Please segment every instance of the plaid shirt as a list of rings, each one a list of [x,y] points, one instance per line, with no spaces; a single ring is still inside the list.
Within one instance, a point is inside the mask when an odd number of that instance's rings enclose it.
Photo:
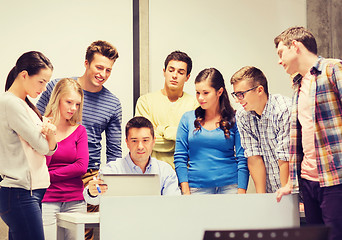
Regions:
[[[281,187],[278,160],[289,161],[289,147],[290,141],[289,137],[290,127],[291,99],[277,94],[273,95],[270,95],[262,114],[259,118],[254,111],[247,112],[243,109],[239,109],[236,114],[237,123],[241,138],[241,144],[245,151],[245,157],[249,157],[258,155],[262,157],[264,161],[266,170],[266,192],[274,192]]]
[[[342,107],[341,103],[342,89],[342,61],[335,59],[326,59],[319,57],[316,63],[310,71],[314,80],[310,90],[311,104],[313,110],[312,115],[315,135],[314,136],[316,157],[320,186],[323,187],[337,185],[342,183]],[[298,101],[299,91],[301,84],[301,78],[294,78],[294,89],[290,136],[291,141],[290,148],[290,175],[292,183],[293,192],[298,192],[299,184],[299,179],[301,172],[301,163],[303,159],[302,139],[301,132],[301,126],[298,120]]]

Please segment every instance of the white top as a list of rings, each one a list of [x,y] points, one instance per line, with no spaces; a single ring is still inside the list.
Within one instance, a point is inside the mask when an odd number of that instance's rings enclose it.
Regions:
[[[0,94],[0,174],[3,179],[0,183],[0,186],[5,187],[23,188],[27,190],[34,189],[47,188],[50,184],[48,171],[44,155],[53,154],[49,149],[48,142],[41,132],[42,122],[32,109],[28,106],[26,102],[9,92]]]

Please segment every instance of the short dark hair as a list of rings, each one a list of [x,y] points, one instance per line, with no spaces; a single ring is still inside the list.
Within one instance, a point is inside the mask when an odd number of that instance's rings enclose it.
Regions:
[[[277,36],[274,40],[275,45],[276,49],[281,41],[285,46],[290,47],[291,45],[293,40],[295,40],[302,43],[308,50],[309,51],[314,54],[317,55],[317,44],[315,38],[311,32],[307,29],[303,27],[290,27]]]
[[[167,68],[168,63],[172,60],[185,62],[187,65],[187,74],[188,76],[191,72],[192,68],[192,61],[190,57],[185,53],[177,50],[178,51],[173,51],[173,52],[169,54],[165,60],[164,65],[165,71]]]
[[[267,96],[269,95],[268,90],[268,83],[266,77],[261,70],[255,67],[251,66],[246,66],[244,67],[243,67],[235,73],[233,75],[231,78],[230,82],[232,85],[238,82],[245,80],[247,80],[251,82],[253,86],[259,85],[263,86],[265,92]]]
[[[154,129],[152,124],[147,118],[140,116],[136,116],[138,117],[134,117],[127,122],[125,130],[126,139],[127,139],[129,132],[130,129],[133,128],[149,128],[152,136],[154,139]]]
[[[86,59],[90,64],[94,57],[95,52],[96,53],[98,53],[108,58],[109,59],[114,61],[119,57],[117,49],[111,44],[108,42],[100,40],[99,40],[92,43],[91,44],[87,49],[86,54]]]

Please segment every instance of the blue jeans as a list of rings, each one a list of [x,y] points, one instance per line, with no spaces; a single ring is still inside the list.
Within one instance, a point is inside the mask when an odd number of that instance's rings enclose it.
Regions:
[[[0,215],[4,222],[8,225],[9,229],[9,239],[18,240],[44,240],[44,235],[42,218],[41,205],[41,201],[45,193],[46,189],[33,190],[31,195],[31,191],[20,188],[14,188],[0,187]]]
[[[228,185],[220,187],[201,188],[190,188],[190,193],[193,195],[210,194],[237,194],[238,185],[236,184],[230,184],[232,185]]]

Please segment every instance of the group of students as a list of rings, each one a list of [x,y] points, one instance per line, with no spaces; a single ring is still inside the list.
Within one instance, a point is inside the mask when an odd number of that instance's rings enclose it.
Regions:
[[[274,39],[280,64],[293,79],[294,96],[293,100],[278,94],[268,93],[267,79],[260,69],[248,66],[241,68],[229,79],[233,87],[232,97],[243,107],[235,112],[230,103],[222,74],[215,68],[204,69],[195,78],[196,99],[183,91],[184,84],[189,80],[192,67],[192,60],[185,52],[175,51],[167,56],[163,70],[165,81],[163,89],[141,96],[136,103],[136,116],[127,123],[125,134],[129,154],[121,159],[121,103],[103,84],[110,75],[113,64],[118,57],[116,48],[104,41],[97,41],[88,46],[85,63],[86,71],[82,77],[58,79],[49,82],[53,68],[49,60],[40,52],[29,52],[22,55],[8,76],[4,93],[0,97],[1,122],[0,127],[0,176],[0,215],[8,226],[10,239],[45,239],[56,239],[56,212],[86,211],[85,199],[89,204],[88,211],[95,211],[99,202],[99,196],[108,189],[98,177],[100,165],[101,133],[106,132],[106,146],[107,164],[101,167],[101,173],[157,173],[160,177],[161,195],[246,193],[250,173],[253,179],[257,193],[276,192],[278,202],[284,194],[301,191],[303,198],[306,220],[310,224],[325,224],[331,227],[330,239],[342,239],[342,127],[342,61],[337,59],[326,59],[317,56],[317,46],[313,33],[302,27],[290,27]],[[34,98],[41,94],[36,108],[28,99],[27,95]],[[86,239],[91,239],[91,230],[86,235]]]

